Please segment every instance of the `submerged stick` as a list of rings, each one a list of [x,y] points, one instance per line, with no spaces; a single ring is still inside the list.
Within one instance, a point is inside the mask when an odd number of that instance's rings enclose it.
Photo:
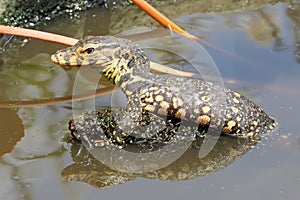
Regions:
[[[0,108],[23,108],[37,106],[54,105],[60,103],[76,101],[82,100],[106,94],[108,94],[118,89],[118,88],[114,86],[110,86],[108,87],[102,88],[95,90],[95,92],[88,93],[84,94],[68,96],[64,97],[60,97],[45,99],[30,101],[1,101],[0,104]]]

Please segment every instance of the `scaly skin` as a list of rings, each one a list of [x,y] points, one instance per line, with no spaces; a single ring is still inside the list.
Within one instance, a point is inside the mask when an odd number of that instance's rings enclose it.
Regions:
[[[123,116],[132,119],[126,124],[121,124],[118,129],[122,130],[125,126],[126,130],[132,130],[137,124],[141,123],[141,118],[150,114],[154,117],[171,119],[175,119],[176,123],[185,121],[198,126],[197,130],[202,134],[207,132],[208,128],[215,130],[220,130],[222,134],[238,137],[251,137],[272,131],[276,124],[274,120],[266,114],[263,110],[248,99],[239,93],[204,80],[154,74],[149,71],[150,62],[145,53],[137,44],[129,40],[108,36],[89,36],[75,44],[74,46],[58,51],[51,56],[52,62],[65,66],[95,66],[104,72],[106,77],[113,80],[115,84],[119,86],[127,96],[128,101],[128,105],[127,109],[123,111]],[[137,140],[127,139],[132,137],[130,133],[121,131],[120,133],[105,133],[114,144],[119,144],[133,143]],[[73,123],[70,129],[78,132]],[[81,132],[84,131],[82,126]]]

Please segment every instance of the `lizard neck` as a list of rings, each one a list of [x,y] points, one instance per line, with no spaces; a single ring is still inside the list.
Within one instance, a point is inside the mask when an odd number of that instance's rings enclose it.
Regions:
[[[119,58],[114,60],[108,67],[104,69],[105,74],[108,79],[112,79],[115,84],[118,85],[127,95],[129,92],[133,92],[134,88],[132,88],[132,83],[137,81],[138,80],[146,80],[150,73],[150,61],[147,57],[144,51],[140,48],[132,48],[129,52],[125,52],[122,54],[120,54]]]

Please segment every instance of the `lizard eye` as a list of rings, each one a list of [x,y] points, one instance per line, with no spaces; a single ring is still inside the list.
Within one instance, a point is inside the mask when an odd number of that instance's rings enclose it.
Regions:
[[[91,54],[96,50],[92,47],[91,47],[89,48],[88,48],[82,51],[82,53]]]

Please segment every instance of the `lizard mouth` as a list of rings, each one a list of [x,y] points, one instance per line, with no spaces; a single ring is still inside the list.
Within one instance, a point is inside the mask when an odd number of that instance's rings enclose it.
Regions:
[[[82,65],[82,61],[77,57],[79,56],[70,56],[65,52],[56,52],[55,54],[51,55],[51,61],[54,63],[62,66],[79,67]]]
[[[54,54],[52,55],[51,56],[51,61],[56,64],[61,65],[62,65],[61,59],[58,59],[60,58],[56,55],[58,54]]]

